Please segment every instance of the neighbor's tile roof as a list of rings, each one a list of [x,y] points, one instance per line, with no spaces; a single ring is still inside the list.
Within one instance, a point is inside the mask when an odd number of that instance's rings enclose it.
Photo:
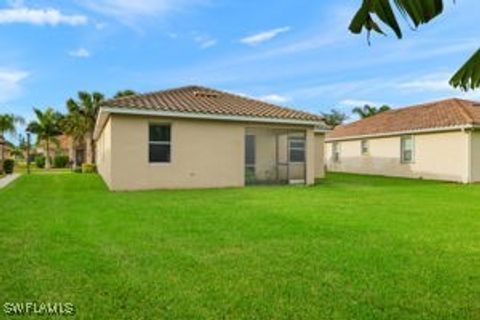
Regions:
[[[480,124],[480,107],[477,102],[454,98],[435,102],[418,105],[387,111],[365,119],[337,127],[327,135],[326,139],[335,139],[351,137],[384,134],[399,132],[406,132],[418,130],[451,127],[455,126]]]
[[[324,120],[321,116],[275,105],[262,101],[238,95],[199,86],[190,86],[139,95],[124,97],[107,101],[103,105],[107,107],[133,109],[164,111],[217,115],[240,116],[296,120],[319,121]]]

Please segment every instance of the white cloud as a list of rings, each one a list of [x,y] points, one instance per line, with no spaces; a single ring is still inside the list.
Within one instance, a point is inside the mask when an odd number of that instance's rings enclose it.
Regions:
[[[270,30],[251,35],[241,39],[240,42],[249,45],[254,46],[265,42],[271,40],[279,35],[279,34],[287,32],[291,30],[291,28],[287,26]]]
[[[289,97],[277,94],[271,94],[267,95],[259,97],[259,99],[267,102],[276,103],[285,103],[291,100]]]
[[[412,80],[404,81],[397,84],[396,86],[400,89],[412,92],[437,91],[448,91],[452,89],[449,83],[449,78],[452,74],[444,73],[434,73]]]
[[[480,99],[480,91],[477,90],[465,92],[454,88],[448,83],[453,73],[432,73],[418,78],[417,80],[400,81],[395,84],[395,88],[401,89],[403,92],[410,93],[433,93],[437,95],[437,99],[456,97],[473,100],[477,100]]]
[[[106,28],[107,26],[107,24],[102,22],[99,22],[95,24],[95,28],[98,30],[102,30]]]
[[[71,51],[69,53],[70,56],[78,58],[87,58],[91,56],[91,54],[87,49],[83,48],[79,48],[79,49]]]
[[[208,0],[126,0],[87,0],[82,2],[82,4],[90,9],[108,16],[111,16],[118,19],[127,24],[131,24],[133,21],[143,17],[155,17],[164,15],[170,12],[177,11],[199,4],[205,3]]]
[[[239,96],[251,99],[261,100],[267,102],[273,103],[280,104],[288,102],[292,100],[290,97],[283,95],[273,93],[271,94],[260,96],[255,96],[248,94],[244,92],[232,90],[231,92]]]
[[[21,82],[26,79],[29,75],[29,73],[25,71],[17,70],[12,70],[0,69],[0,102],[6,102],[11,100],[20,94],[21,90]]]
[[[339,104],[343,106],[350,107],[360,107],[366,105],[370,105],[374,106],[381,105],[381,104],[371,101],[367,100],[355,99],[345,99],[339,102]]]
[[[73,26],[82,25],[86,24],[88,21],[87,17],[82,15],[66,15],[56,9],[35,9],[23,7],[14,7],[5,9],[0,9],[0,24],[23,23],[38,25],[50,25],[55,26],[61,24],[65,24]]]
[[[198,44],[199,44],[200,48],[205,49],[209,48],[216,45],[218,41],[215,39],[207,35],[199,35],[194,37],[194,41]]]

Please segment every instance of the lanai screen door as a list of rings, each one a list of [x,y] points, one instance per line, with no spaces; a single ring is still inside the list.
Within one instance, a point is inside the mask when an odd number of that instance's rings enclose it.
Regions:
[[[300,183],[304,184],[306,179],[306,150],[305,131],[299,130],[275,129],[259,127],[246,128],[245,141],[245,182],[247,185],[260,184],[295,184]]]

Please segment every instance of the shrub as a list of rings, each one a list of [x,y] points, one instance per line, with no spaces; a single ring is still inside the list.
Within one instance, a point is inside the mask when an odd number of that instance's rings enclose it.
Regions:
[[[95,164],[91,164],[86,163],[82,164],[82,173],[94,173],[96,172],[96,168]]]
[[[56,155],[53,160],[53,166],[56,168],[66,168],[69,163],[69,157],[64,155]]]
[[[8,174],[12,174],[14,170],[14,166],[15,164],[14,160],[10,159],[5,159],[3,163],[3,169],[4,173]]]
[[[41,169],[45,168],[45,163],[46,161],[45,156],[41,155],[39,155],[35,157],[35,163],[37,168],[41,168]]]

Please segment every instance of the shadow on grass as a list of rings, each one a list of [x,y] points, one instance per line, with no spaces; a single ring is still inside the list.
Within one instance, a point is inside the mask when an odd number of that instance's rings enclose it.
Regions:
[[[373,175],[366,175],[346,173],[328,172],[325,178],[316,181],[316,185],[321,186],[344,186],[346,185],[354,187],[403,187],[407,186],[408,187],[441,186],[449,185],[454,186],[464,186],[463,184],[454,182],[420,179],[397,177],[392,177]]]

